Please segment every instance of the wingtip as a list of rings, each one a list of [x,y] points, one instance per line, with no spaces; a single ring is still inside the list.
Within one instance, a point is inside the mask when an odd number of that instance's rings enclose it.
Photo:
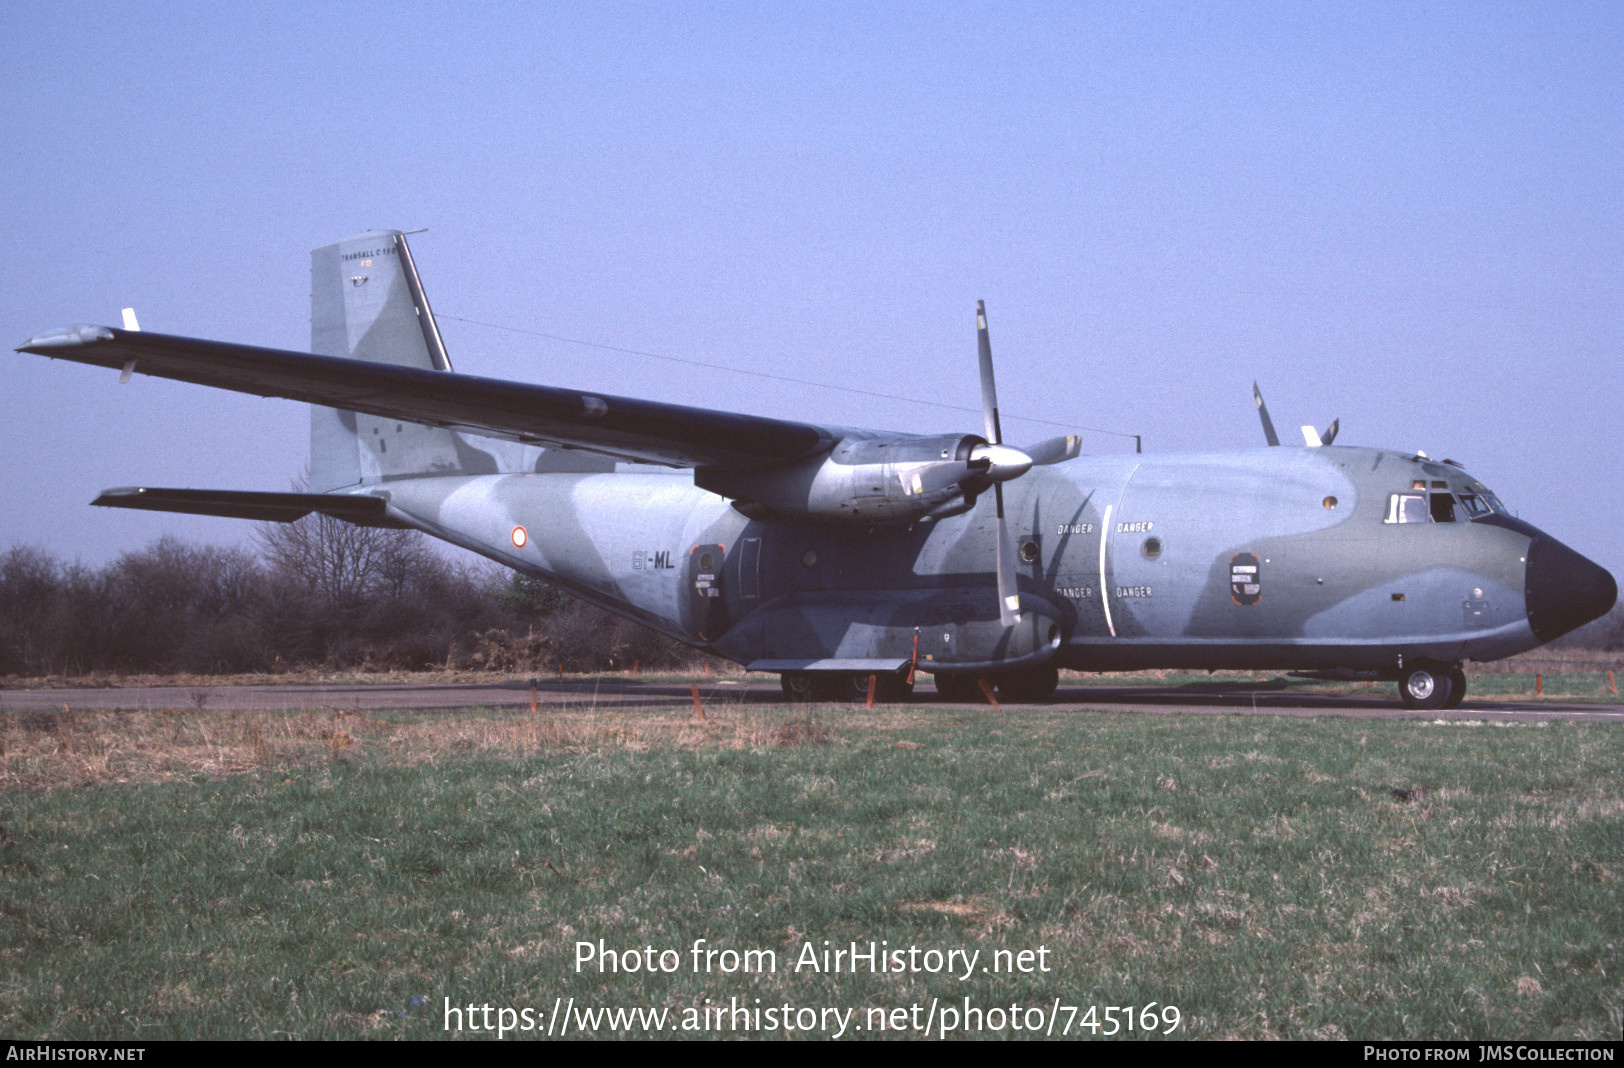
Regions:
[[[46,332],[26,341],[15,350],[19,352],[38,352],[45,350],[80,346],[103,340],[111,340],[114,336],[110,328],[93,325],[76,325]]]

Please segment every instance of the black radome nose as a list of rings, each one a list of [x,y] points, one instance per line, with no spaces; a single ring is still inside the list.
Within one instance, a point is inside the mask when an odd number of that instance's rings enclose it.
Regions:
[[[1525,593],[1529,625],[1540,642],[1549,642],[1607,613],[1617,601],[1618,588],[1613,576],[1605,569],[1551,537],[1540,534],[1530,543],[1526,564]]]

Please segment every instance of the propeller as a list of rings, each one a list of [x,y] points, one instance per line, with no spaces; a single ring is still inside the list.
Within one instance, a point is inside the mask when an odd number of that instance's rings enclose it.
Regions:
[[[1000,444],[981,444],[973,447],[965,460],[938,461],[918,466],[903,476],[903,493],[915,496],[932,494],[954,486],[961,486],[970,498],[994,484],[1018,477],[1032,467],[1062,462],[1080,456],[1080,436],[1071,435],[1046,439],[1023,449]]]
[[[989,465],[984,475],[991,480],[995,494],[997,524],[997,582],[1001,621],[1007,629],[1020,621],[1019,600],[1016,577],[1015,550],[1006,519],[1002,483],[1027,471],[1032,465],[1032,458],[1016,449],[1003,445],[999,416],[989,334],[983,300],[977,302],[978,348],[983,410],[988,445],[977,447],[971,454],[972,463],[984,459]]]
[[[1253,389],[1255,402],[1257,407],[1267,445],[1272,446],[1279,446],[1279,440],[1257,382],[1255,380]]]
[[[976,446],[970,453],[969,465],[979,469],[980,478],[991,483],[995,495],[997,522],[997,581],[1001,620],[1006,628],[1020,622],[1015,549],[1006,518],[1002,484],[1026,473],[1032,467],[1062,462],[1080,455],[1081,437],[1072,435],[1046,439],[1026,449],[1016,448],[1003,443],[984,300],[977,302],[977,318],[979,365],[987,444]]]
[[[1321,435],[1311,424],[1301,427],[1306,446],[1315,447],[1333,444],[1340,428],[1340,419],[1336,418]],[[1260,390],[1258,383],[1254,380],[1253,391],[1266,441],[1269,446],[1279,446],[1280,442]]]

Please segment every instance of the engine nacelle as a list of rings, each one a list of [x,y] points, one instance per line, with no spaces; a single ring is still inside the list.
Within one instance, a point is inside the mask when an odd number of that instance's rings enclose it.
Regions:
[[[970,453],[986,443],[979,437],[950,435],[937,437],[845,437],[825,456],[796,465],[752,472],[699,467],[695,472],[695,485],[734,500],[736,508],[755,519],[775,514],[867,523],[905,522],[954,514],[973,502],[978,466]]]

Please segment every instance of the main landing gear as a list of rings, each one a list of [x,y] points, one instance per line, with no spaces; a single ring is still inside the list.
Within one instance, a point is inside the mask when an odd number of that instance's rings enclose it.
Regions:
[[[793,703],[808,703],[818,701],[867,701],[869,688],[870,672],[828,672],[792,671],[781,673],[781,689],[786,699]],[[880,703],[899,703],[908,700],[912,693],[913,687],[906,675],[888,671],[874,674],[874,700]]]
[[[1398,679],[1399,695],[1406,708],[1418,710],[1432,710],[1451,709],[1458,707],[1464,699],[1467,687],[1466,677],[1460,665],[1447,665],[1432,661],[1416,661],[1404,668]]]

